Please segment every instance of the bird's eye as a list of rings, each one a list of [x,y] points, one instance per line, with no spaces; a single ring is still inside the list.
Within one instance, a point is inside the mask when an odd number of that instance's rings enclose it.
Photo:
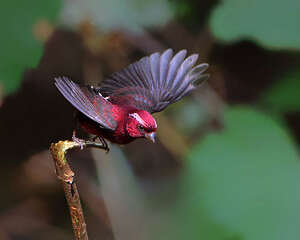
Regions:
[[[139,129],[142,130],[144,130],[144,126],[140,125],[139,124]]]

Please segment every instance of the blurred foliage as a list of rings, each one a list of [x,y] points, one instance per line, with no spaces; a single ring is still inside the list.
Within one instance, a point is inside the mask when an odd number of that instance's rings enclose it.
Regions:
[[[177,20],[184,24],[189,30],[195,33],[198,33],[199,29],[206,29],[202,27],[207,23],[207,18],[209,15],[213,6],[217,4],[218,0],[201,1],[195,0],[173,0],[169,2],[173,3],[171,4],[172,8],[174,12],[174,14]]]
[[[300,21],[300,16],[299,12],[300,6],[300,1],[296,0],[289,0],[285,1],[277,0],[227,0],[225,1],[221,1],[220,5],[214,10],[211,16],[210,23],[211,30],[218,39],[225,41],[236,41],[242,39],[252,39],[256,41],[260,44],[268,48],[293,49],[300,49],[300,35],[298,29],[298,24]]]
[[[193,15],[192,13],[193,7],[191,3],[192,2],[186,1],[181,1],[177,0],[173,6],[174,12],[175,10],[176,16],[177,16],[184,19],[184,18],[188,18],[188,17]]]
[[[102,1],[96,0],[88,0],[84,1],[64,1],[65,4],[61,15],[62,23],[73,27],[86,20],[91,20],[99,29],[104,31],[113,30],[125,29],[136,32],[143,32],[144,27],[158,27],[168,22],[172,18],[173,14],[169,1],[165,0],[148,0],[144,1],[134,0],[129,0],[125,1],[121,0],[106,0]]]
[[[172,225],[172,229],[177,229],[175,233],[175,239],[183,239],[183,236],[196,236],[202,239],[292,239],[300,234],[298,223],[300,219],[296,212],[300,211],[299,203],[300,199],[300,193],[297,186],[300,179],[300,164],[297,150],[291,138],[281,126],[269,117],[262,113],[247,107],[236,107],[228,109],[225,113],[225,130],[219,134],[209,134],[205,139],[195,146],[188,156],[188,164],[184,179],[184,183],[180,186],[183,192],[179,195],[184,196],[181,200],[181,215],[175,217],[183,226],[179,228]]]
[[[300,84],[300,71],[293,71],[288,73],[273,84],[266,92],[263,96],[261,101],[263,105],[268,106],[269,110],[273,111],[277,113],[283,113],[300,111],[300,98],[299,94]]]
[[[0,100],[1,154],[2,160],[0,186],[2,192],[0,219],[0,239],[65,239],[72,234],[63,195],[54,174],[52,162],[48,149],[50,142],[71,138],[73,127],[73,108],[58,92],[53,83],[53,76],[66,75],[83,84],[97,83],[109,74],[150,53],[171,47],[177,50],[184,48],[190,53],[199,52],[199,62],[209,62],[211,76],[207,85],[155,116],[159,125],[157,144],[152,144],[142,140],[131,143],[122,148],[113,146],[109,155],[98,151],[69,152],[85,210],[90,239],[179,239],[231,240],[254,239],[296,239],[300,234],[298,229],[300,193],[297,186],[300,176],[299,156],[300,134],[300,74],[298,67],[300,60],[299,52],[290,50],[300,47],[300,40],[298,28],[300,2],[295,0],[282,1],[262,0],[202,0],[147,1],[131,0],[61,0],[44,1],[30,0],[18,3],[3,1],[0,12],[2,35],[0,42],[2,57],[0,65],[0,98],[15,91],[23,79],[27,83],[12,96]],[[210,32],[230,45],[216,43]],[[56,27],[51,23],[57,20],[57,14],[63,27]],[[25,70],[38,64],[37,68],[23,75]],[[44,54],[41,62],[42,43],[46,40]],[[17,148],[12,143],[17,139],[21,140]],[[252,103],[265,111],[252,108]],[[284,48],[291,51],[273,51]],[[233,107],[242,102],[246,105]],[[1,237],[4,232],[8,238]]]
[[[191,101],[184,107],[179,108],[174,114],[175,120],[174,120],[177,125],[182,131],[184,133],[188,135],[191,135],[195,130],[200,125],[204,123],[207,117],[207,113],[204,111],[206,110],[202,103],[200,102],[195,101],[195,98],[194,101]],[[184,122],[186,124],[181,124]]]
[[[0,83],[4,85],[4,91],[6,95],[14,91],[19,85],[23,75],[25,68],[35,67],[38,63],[41,57],[43,49],[41,43],[37,42],[33,34],[35,25],[40,20],[45,20],[53,21],[55,18],[60,7],[61,0],[42,1],[34,0],[30,0],[26,1],[2,1],[0,11],[0,27],[2,32],[0,42],[2,58],[0,60]]]

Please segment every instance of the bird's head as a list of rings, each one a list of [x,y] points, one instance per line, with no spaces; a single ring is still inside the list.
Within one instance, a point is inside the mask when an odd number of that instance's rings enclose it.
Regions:
[[[134,138],[139,138],[144,137],[152,141],[153,142],[155,142],[155,135],[157,127],[156,121],[150,113],[144,110],[136,110],[136,111],[129,113],[128,119],[126,125],[126,130],[129,135],[130,136]]]

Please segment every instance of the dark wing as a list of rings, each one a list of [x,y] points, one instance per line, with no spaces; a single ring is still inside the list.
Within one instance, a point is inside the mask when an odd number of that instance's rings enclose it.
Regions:
[[[173,52],[171,48],[161,53],[155,53],[149,56],[143,58],[124,69],[112,75],[101,84],[100,89],[102,94],[111,98],[111,100],[116,99],[126,99],[133,106],[140,109],[144,109],[152,113],[161,111],[168,106],[168,105],[177,101],[194,89],[201,83],[208,78],[209,74],[202,74],[208,68],[208,64],[205,63],[194,66],[198,58],[198,54],[193,54],[186,58],[187,50],[180,50],[173,58]]]
[[[100,124],[101,127],[113,130],[117,127],[117,122],[114,115],[113,110],[113,105],[103,97],[95,92],[91,87],[87,86],[81,87],[64,76],[63,78],[55,78],[55,85],[62,94],[75,108],[88,117],[93,120]]]

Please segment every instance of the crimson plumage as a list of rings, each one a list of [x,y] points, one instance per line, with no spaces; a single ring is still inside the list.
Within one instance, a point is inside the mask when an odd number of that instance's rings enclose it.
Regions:
[[[208,68],[208,64],[204,63],[194,66],[198,58],[198,54],[193,54],[186,58],[186,50],[181,50],[173,58],[173,50],[169,49],[161,53],[157,53],[144,57],[126,68],[112,75],[101,83],[100,87],[86,86],[80,86],[65,77],[60,77],[55,79],[55,85],[62,94],[79,112],[78,118],[82,128],[88,132],[99,137],[102,143],[106,143],[103,138],[115,143],[122,144],[126,144],[138,138],[146,137],[154,141],[155,134],[157,127],[156,121],[151,114],[163,110],[170,104],[179,100],[208,78],[208,74],[202,74]]]

